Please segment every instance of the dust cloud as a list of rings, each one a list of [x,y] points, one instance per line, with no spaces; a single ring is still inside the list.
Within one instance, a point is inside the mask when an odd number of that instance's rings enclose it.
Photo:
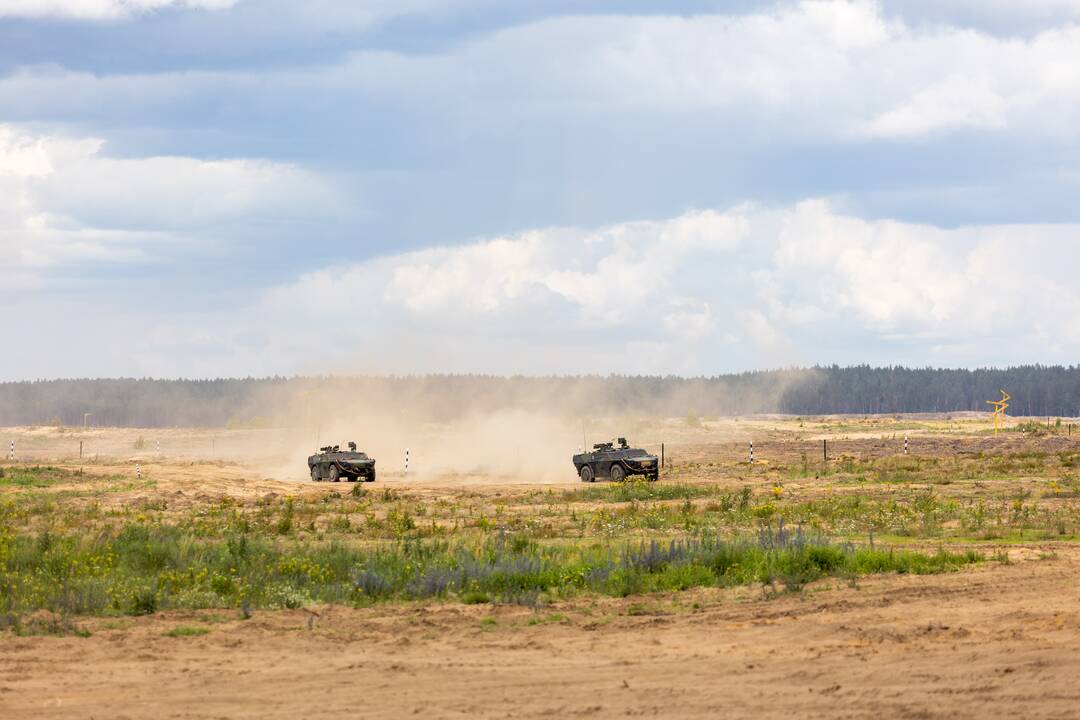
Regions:
[[[662,442],[677,442],[681,432],[707,433],[712,441],[723,441],[722,430],[708,419],[774,412],[787,389],[815,379],[812,372],[779,371],[721,378],[639,377],[520,377],[464,376],[275,378],[205,381],[95,380],[48,383],[33,388],[34,406],[15,414],[17,418],[34,417],[19,435],[19,450],[29,458],[108,459],[119,462],[236,462],[267,479],[307,481],[307,457],[326,445],[345,445],[351,440],[377,461],[378,475],[385,477],[403,474],[408,449],[410,477],[488,478],[508,482],[549,483],[574,478],[571,455],[594,444],[625,436],[633,445],[657,452]]]
[[[707,381],[676,381],[657,378],[651,387],[648,378],[494,378],[459,376],[416,378],[375,382],[368,378],[359,387],[354,379],[343,378],[291,383],[286,394],[278,387],[271,403],[260,402],[280,426],[289,428],[290,448],[282,462],[266,469],[273,477],[305,479],[307,457],[323,445],[341,445],[354,440],[360,449],[376,459],[378,473],[403,474],[407,449],[409,474],[418,477],[446,476],[485,477],[536,483],[564,481],[574,473],[570,456],[599,442],[625,436],[633,445],[655,450],[691,419],[736,404],[739,409],[771,406],[792,383],[809,378],[785,375],[782,382],[750,388],[732,388]]]

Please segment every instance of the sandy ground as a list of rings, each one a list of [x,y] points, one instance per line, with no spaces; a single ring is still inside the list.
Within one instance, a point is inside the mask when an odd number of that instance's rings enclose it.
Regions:
[[[278,453],[276,447],[294,447],[292,434],[285,430],[120,429],[0,428],[0,438],[16,439],[18,461],[56,465],[85,472],[87,490],[103,476],[145,480],[153,486],[94,497],[102,507],[165,498],[173,510],[225,497],[251,502],[268,495],[314,495],[347,491],[347,485],[310,482],[304,452]],[[1014,433],[986,435],[986,422],[972,423],[957,432],[949,428],[955,424],[939,420],[928,429],[895,430],[891,417],[873,432],[850,428],[873,424],[857,419],[838,427],[836,417],[801,428],[792,418],[710,422],[708,427],[693,430],[676,426],[666,428],[666,459],[676,470],[662,475],[677,482],[710,484],[736,489],[746,486],[768,491],[786,467],[822,461],[822,438],[828,438],[829,460],[882,458],[902,454],[904,437],[910,436],[909,449],[913,458],[971,457],[1031,452],[1052,453],[1080,450],[1080,430],[1071,435],[1024,436]],[[456,494],[509,495],[537,490],[575,489],[581,486],[567,454],[540,457],[544,472],[476,472],[466,468],[433,472],[422,466],[404,476],[401,462],[377,456],[378,480],[374,488],[390,487],[416,497],[450,497]],[[860,486],[838,486],[826,478],[809,477],[786,481],[787,491],[802,497],[833,492],[864,493]],[[976,482],[960,482],[935,488],[937,492],[975,496],[999,491],[997,487],[973,488]],[[747,436],[754,439],[756,466],[749,467]],[[540,442],[532,452],[538,456],[553,453]],[[640,443],[651,451],[660,453],[658,444]],[[84,443],[84,458],[77,455],[80,441]],[[143,449],[132,447],[141,436]]]
[[[1046,559],[1018,549],[1013,554],[1029,558],[945,576],[869,578],[854,588],[826,581],[796,597],[762,600],[759,590],[687,592],[677,597],[602,600],[539,609],[450,605],[380,607],[363,610],[337,608],[259,613],[246,622],[227,611],[208,624],[206,612],[114,621],[87,620],[92,637],[26,637],[5,639],[0,646],[0,718],[369,718],[754,717],[858,718],[1074,718],[1080,713],[1080,662],[1079,553],[1068,549]],[[211,629],[202,637],[167,637],[165,631],[191,623]]]

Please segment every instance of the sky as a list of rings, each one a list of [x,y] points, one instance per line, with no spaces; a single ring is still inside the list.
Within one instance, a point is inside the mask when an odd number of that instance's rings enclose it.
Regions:
[[[834,363],[963,367],[1078,362],[1080,336],[1080,0],[533,1],[459,0],[0,0],[0,305],[5,315],[0,380],[109,376],[200,377],[336,373],[653,374],[710,375],[751,369]]]

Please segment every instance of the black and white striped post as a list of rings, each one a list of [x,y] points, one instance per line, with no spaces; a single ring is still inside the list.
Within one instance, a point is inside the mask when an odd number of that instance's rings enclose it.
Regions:
[[[156,453],[160,455],[161,450],[160,445],[160,440],[156,440]]]
[[[907,436],[905,434],[904,443],[904,455],[908,454],[909,448],[909,440]]]
[[[405,452],[404,475],[408,476],[409,468],[409,448],[405,448]]]
[[[749,445],[749,463],[752,465],[754,462],[754,446],[752,440]]]
[[[141,479],[141,467],[139,463],[136,463],[136,473],[137,479]]]
[[[10,443],[10,447],[8,461],[14,461],[15,455],[15,442],[13,439]]]

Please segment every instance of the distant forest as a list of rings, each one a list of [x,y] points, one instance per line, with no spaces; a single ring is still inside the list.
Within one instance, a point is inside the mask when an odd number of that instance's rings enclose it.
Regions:
[[[313,416],[343,412],[395,413],[421,420],[446,421],[474,413],[518,409],[581,416],[612,414],[652,416],[682,416],[692,412],[704,416],[786,413],[796,415],[987,411],[986,400],[997,399],[1001,388],[1012,394],[1011,416],[1080,416],[1080,367],[1034,366],[999,369],[960,370],[862,366],[775,370],[695,378],[648,376],[516,377],[445,375],[398,377],[326,377],[218,379],[209,380],[81,379],[0,383],[0,425],[82,425],[84,421],[93,426],[280,426],[312,421]]]

